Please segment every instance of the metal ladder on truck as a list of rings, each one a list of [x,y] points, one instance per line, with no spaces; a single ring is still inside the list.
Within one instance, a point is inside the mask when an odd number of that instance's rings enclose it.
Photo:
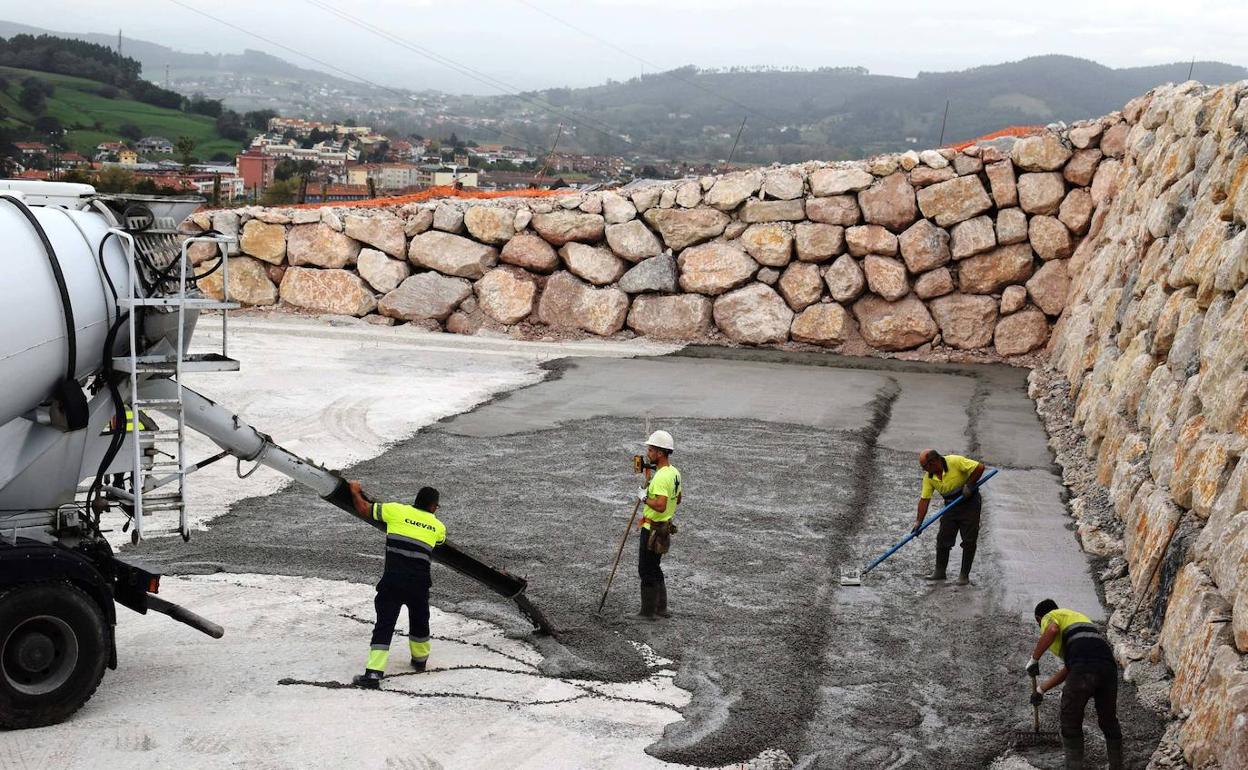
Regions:
[[[168,267],[168,250],[164,250],[165,265],[160,264],[160,242],[179,237],[175,228],[140,232],[141,241],[125,238],[130,275],[128,295],[120,304],[131,312],[128,325],[130,355],[114,359],[115,370],[130,375],[129,425],[124,427],[132,432],[132,542],[137,543],[148,533],[144,518],[147,514],[176,511],[179,517],[176,532],[189,542],[190,534],[185,497],[186,475],[227,455],[223,452],[193,465],[188,465],[185,450],[185,420],[182,387],[184,373],[239,370],[239,361],[228,357],[228,311],[240,307],[229,299],[229,247],[236,239],[217,235],[197,236],[183,239],[179,248],[177,281],[162,281],[162,286],[173,285],[173,290],[157,288],[152,297],[139,296],[136,250],[144,250],[143,259],[160,270]],[[214,243],[220,253],[222,299],[188,295],[188,290],[195,287],[195,275],[189,272],[188,252],[192,243]],[[176,315],[176,343],[172,353],[148,353],[138,349],[144,335],[138,325],[138,307]],[[186,353],[186,311],[218,310],[221,314],[221,353]],[[144,384],[150,380],[171,378],[177,385],[175,398],[144,397]],[[145,409],[157,410],[172,419],[173,425],[148,424]]]

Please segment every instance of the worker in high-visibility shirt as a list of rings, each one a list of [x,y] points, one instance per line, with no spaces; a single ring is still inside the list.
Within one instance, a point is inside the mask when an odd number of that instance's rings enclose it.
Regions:
[[[1084,754],[1083,722],[1087,701],[1094,700],[1099,725],[1105,737],[1110,770],[1121,770],[1123,763],[1122,735],[1117,713],[1118,668],[1112,648],[1104,634],[1087,616],[1073,610],[1060,608],[1051,598],[1036,605],[1034,612],[1041,634],[1027,663],[1026,671],[1029,676],[1039,676],[1039,660],[1047,649],[1063,662],[1063,666],[1046,681],[1038,685],[1030,700],[1036,705],[1043,703],[1044,693],[1064,683],[1060,705],[1060,730],[1065,757],[1065,770],[1082,770]]]
[[[430,565],[433,549],[446,540],[446,528],[435,515],[439,501],[439,491],[428,486],[420,489],[412,506],[396,502],[376,503],[364,496],[359,481],[350,481],[349,486],[355,511],[360,517],[385,524],[387,534],[384,570],[375,597],[376,621],[371,639],[370,650],[364,673],[353,678],[353,685],[370,689],[378,689],[383,678],[395,625],[401,608],[407,605],[409,620],[409,649],[412,667],[418,672],[424,671],[431,650],[429,622],[429,592],[431,585]]]
[[[638,614],[643,618],[670,617],[666,582],[661,566],[662,555],[670,548],[670,537],[675,531],[674,516],[682,498],[681,473],[669,460],[674,449],[674,442],[670,432],[659,430],[652,433],[647,442],[647,459],[656,469],[647,486],[638,489],[638,498],[644,505],[640,534],[638,570],[640,580],[641,608]]]
[[[963,499],[940,519],[936,543],[936,563],[934,571],[923,579],[935,581],[945,581],[950,552],[960,533],[962,554],[958,585],[970,584],[970,574],[977,548],[982,500],[977,484],[986,467],[977,461],[958,455],[942,455],[933,449],[924,449],[919,456],[919,462],[924,472],[915,526],[912,531],[917,532],[926,517],[933,492],[939,492],[946,504],[961,495]]]

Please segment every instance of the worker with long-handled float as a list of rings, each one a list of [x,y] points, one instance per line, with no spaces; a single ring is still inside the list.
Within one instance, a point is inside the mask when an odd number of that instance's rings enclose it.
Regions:
[[[970,571],[976,554],[982,504],[982,497],[977,484],[987,468],[981,463],[963,456],[950,454],[943,456],[933,449],[925,449],[920,453],[919,462],[924,472],[915,525],[912,531],[917,534],[923,525],[933,492],[939,492],[946,501],[955,501],[940,520],[936,544],[936,568],[924,579],[944,582],[951,549],[960,534],[962,554],[960,573],[956,583],[962,585],[970,584]]]

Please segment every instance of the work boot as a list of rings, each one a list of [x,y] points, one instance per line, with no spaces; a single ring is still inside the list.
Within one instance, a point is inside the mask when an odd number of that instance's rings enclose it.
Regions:
[[[936,563],[934,571],[930,574],[923,577],[925,580],[934,581],[945,581],[949,554],[949,549],[938,549],[936,557]]]
[[[1075,737],[1070,737],[1062,736],[1062,742],[1065,760],[1064,770],[1083,770],[1084,766],[1084,744],[1083,735],[1081,734]]]
[[[659,592],[659,583],[642,583],[640,587],[641,599],[641,610],[637,613],[639,617],[652,620],[656,618],[656,610]]]
[[[957,582],[958,585],[966,585],[970,583],[969,577],[977,549],[977,544],[972,543],[971,545],[962,544],[962,550],[960,576]]]
[[[1123,770],[1123,747],[1121,738],[1115,739],[1106,739],[1106,744],[1108,759],[1108,770]]]
[[[427,661],[414,658],[412,658],[411,661],[412,668],[418,673],[423,673],[426,669]]]
[[[380,689],[380,683],[384,675],[381,671],[366,669],[364,674],[355,676],[352,681],[353,686],[365,689],[371,689],[376,690]]]
[[[656,614],[664,618],[670,618],[672,615],[668,608],[668,598],[665,580],[661,580],[658,584],[658,590],[656,606]]]
[[[953,583],[958,586],[965,586],[973,584],[968,574],[964,573],[961,573],[958,578]]]

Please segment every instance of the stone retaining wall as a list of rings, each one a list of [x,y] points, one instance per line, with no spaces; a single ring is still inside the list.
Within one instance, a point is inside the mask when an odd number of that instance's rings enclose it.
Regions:
[[[1100,205],[1112,194],[1129,126],[1116,115],[1013,143],[900,154],[851,163],[812,163],[542,199],[445,200],[385,208],[251,208],[195,214],[189,221],[196,228],[240,235],[239,252],[231,264],[231,295],[248,305],[286,304],[311,311],[359,316],[378,323],[406,322],[462,333],[524,325],[541,325],[607,336],[623,331],[676,340],[717,339],[746,344],[798,342],[835,347],[852,340],[882,351],[925,349],[981,350],[1012,357],[1040,349],[1065,305],[1070,261]],[[220,294],[220,275],[204,280],[204,290]]]
[[[1096,182],[1113,197],[1094,214],[1088,235],[1066,264],[1072,281],[1068,304],[1052,336],[1051,362],[1073,398],[1073,423],[1086,442],[1086,463],[1105,499],[1104,511],[1077,498],[1073,505],[1085,549],[1126,561],[1121,591],[1105,590],[1118,607],[1111,625],[1122,627],[1137,604],[1143,607],[1134,625],[1143,635],[1119,640],[1123,663],[1158,661],[1168,672],[1170,709],[1181,722],[1173,733],[1188,762],[1197,767],[1248,768],[1248,289],[1248,82],[1213,88],[1192,83],[1157,89],[1125,106],[1122,160],[1114,162],[1114,174]]]

